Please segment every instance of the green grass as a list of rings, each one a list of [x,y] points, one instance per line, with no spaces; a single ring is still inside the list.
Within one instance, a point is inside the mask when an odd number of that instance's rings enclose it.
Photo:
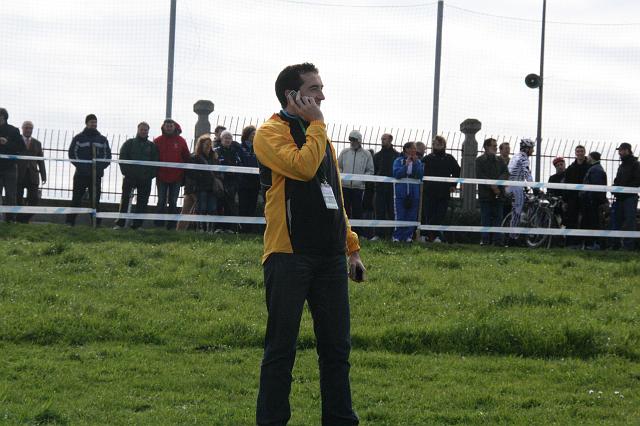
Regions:
[[[44,225],[1,225],[0,237],[0,424],[252,424],[266,314],[260,262],[261,238],[216,236],[148,230],[137,232]],[[407,246],[364,242],[362,255],[369,270],[367,283],[351,285],[352,327],[352,385],[355,407],[365,425],[464,424],[632,424],[640,422],[640,261],[634,253],[587,253],[557,250],[489,249],[472,246]],[[310,315],[304,311],[292,391],[293,425],[319,424],[320,394]]]

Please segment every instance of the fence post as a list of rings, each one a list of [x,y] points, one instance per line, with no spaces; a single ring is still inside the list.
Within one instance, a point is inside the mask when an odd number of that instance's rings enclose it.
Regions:
[[[198,100],[193,107],[193,111],[198,115],[198,119],[195,125],[194,144],[196,139],[203,134],[211,132],[211,124],[208,117],[214,110],[214,105],[212,101],[206,100]]]
[[[478,152],[478,144],[474,135],[481,129],[481,122],[475,119],[465,119],[460,125],[460,129],[465,135],[465,139],[462,146],[462,154],[461,177],[466,178],[475,178],[475,162]],[[476,184],[462,184],[462,209],[466,212],[474,211],[476,204]]]

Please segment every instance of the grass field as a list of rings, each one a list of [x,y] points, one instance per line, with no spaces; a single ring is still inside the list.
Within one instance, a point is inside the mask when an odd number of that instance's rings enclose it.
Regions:
[[[50,225],[0,225],[0,424],[179,424],[252,425],[266,315],[260,262],[261,238],[205,235],[148,230],[135,232]],[[351,285],[352,327],[352,385],[355,408],[365,425],[482,424],[640,424],[640,260],[635,253],[488,249],[472,246],[411,246],[364,242],[362,254],[369,271],[369,282]],[[320,400],[317,368],[310,314],[304,313],[292,391],[293,425],[319,424]]]

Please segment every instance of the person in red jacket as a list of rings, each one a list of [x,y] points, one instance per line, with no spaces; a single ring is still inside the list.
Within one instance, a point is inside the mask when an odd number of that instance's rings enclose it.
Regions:
[[[186,163],[190,161],[190,153],[185,139],[179,136],[179,126],[173,119],[165,119],[161,128],[163,134],[153,140],[159,152],[159,161],[164,162]],[[158,169],[156,178],[158,198],[156,213],[161,214],[167,213],[172,214],[176,214],[176,207],[180,189],[183,182],[184,174],[184,169],[161,167]],[[176,221],[166,221],[166,225],[167,229],[175,229]],[[165,226],[165,221],[159,220],[155,221],[156,226]]]

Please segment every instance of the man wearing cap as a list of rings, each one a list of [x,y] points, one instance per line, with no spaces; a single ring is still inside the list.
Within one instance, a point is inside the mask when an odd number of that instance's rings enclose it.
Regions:
[[[23,140],[18,129],[7,122],[8,118],[8,111],[4,108],[0,108],[0,154],[7,155],[16,155],[24,151],[25,147]],[[17,169],[16,160],[13,160],[0,158],[0,198],[2,195],[3,188],[5,192],[5,196],[4,205],[16,206],[17,180]],[[11,222],[15,220],[15,214],[5,213],[5,222]]]
[[[26,205],[33,206],[37,206],[40,200],[39,189],[40,182],[45,183],[47,178],[46,173],[46,169],[44,160],[20,160],[18,166],[17,204],[24,205],[24,191],[27,191]],[[22,125],[22,138],[25,144],[25,149],[22,154],[23,156],[43,157],[43,150],[41,142],[31,136],[35,125],[30,121],[25,121]],[[18,222],[28,223],[33,214],[22,214],[17,217]]]
[[[556,173],[550,176],[548,182],[551,183],[565,183],[565,178],[566,164],[565,159],[561,156],[557,156],[552,162],[555,169]],[[565,190],[550,188],[548,190],[548,194],[552,196],[561,196],[564,200],[566,197]]]
[[[580,191],[583,225],[583,229],[597,230],[601,230],[601,213],[603,206],[608,204],[606,192],[588,191]],[[587,161],[591,166],[587,172],[583,183],[587,185],[607,185],[607,175],[600,162],[601,154],[595,151],[588,154]],[[599,238],[584,237],[584,248],[588,250],[600,250]]]
[[[352,130],[349,135],[350,147],[343,150],[338,157],[338,164],[341,173],[367,175],[373,175],[374,171],[373,158],[369,152],[362,148],[362,134],[357,130]],[[365,182],[354,180],[343,180],[342,185],[345,211],[350,219],[362,219],[362,210],[363,196],[365,188]]]
[[[640,187],[640,165],[637,158],[633,154],[631,145],[628,143],[623,143],[617,148],[621,161],[614,182],[614,186],[619,186],[632,187],[636,188]],[[638,200],[639,197],[637,193],[613,193],[616,199],[615,204],[615,227],[618,230],[631,231],[636,231],[636,219]],[[627,250],[632,250],[635,245],[635,240],[631,238],[623,238],[621,247]]]
[[[575,146],[575,159],[573,163],[567,167],[565,174],[565,183],[574,184],[583,184],[587,172],[591,166],[588,162],[586,156],[586,148],[581,145]],[[581,201],[579,197],[579,191],[573,190],[567,190],[564,197],[567,204],[567,211],[565,217],[565,224],[567,228],[579,229],[582,228],[581,223]],[[568,236],[567,239],[567,245],[571,248],[579,248],[581,242],[580,238]]]
[[[374,162],[374,172],[376,176],[393,177],[393,166],[395,159],[401,155],[392,145],[393,137],[390,133],[386,133],[381,136],[381,150],[374,154],[373,158]],[[375,216],[377,220],[394,220],[395,216],[394,198],[394,186],[392,183],[380,182],[375,182]],[[377,240],[381,238],[390,236],[389,228],[377,227],[375,236],[371,240]]]
[[[98,210],[101,193],[101,178],[103,177],[105,169],[110,166],[110,162],[97,162],[95,166],[96,170],[95,193],[92,176],[93,168],[92,163],[76,162],[74,160],[111,159],[111,151],[108,141],[97,129],[97,117],[93,114],[88,114],[85,119],[85,129],[80,133],[73,137],[71,144],[68,150],[68,155],[76,169],[73,179],[73,184],[72,207],[80,207],[83,196],[88,191],[92,206],[95,202],[95,209]],[[76,214],[69,214],[66,219],[66,223],[71,226],[75,225]],[[100,224],[100,219],[96,219],[96,225]]]

